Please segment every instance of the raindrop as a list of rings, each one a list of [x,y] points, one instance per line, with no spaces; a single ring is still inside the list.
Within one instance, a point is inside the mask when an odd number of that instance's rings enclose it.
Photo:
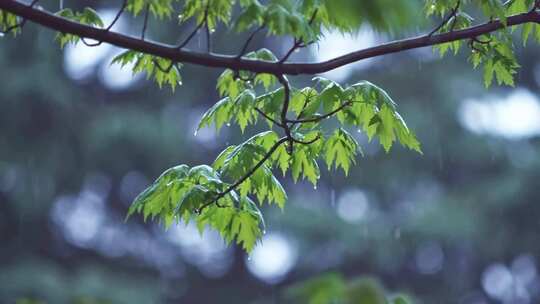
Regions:
[[[361,130],[359,129],[356,131],[359,133],[361,133]]]
[[[184,17],[184,15],[183,14],[179,14],[178,17],[178,19],[182,21]]]
[[[196,136],[197,136],[198,131],[196,130],[193,135]]]
[[[262,234],[265,235],[266,234],[266,230],[264,229],[263,228]]]
[[[335,190],[333,189],[331,189],[330,198],[331,206],[334,207],[335,207]]]
[[[293,52],[298,53],[300,52],[300,49],[297,49]]]
[[[182,81],[178,81],[178,85],[181,86],[183,85],[183,82]]]
[[[210,30],[210,33],[214,33],[216,30],[214,28]]]
[[[227,124],[226,122],[226,126],[229,127],[232,125],[228,122]]]
[[[317,186],[315,184],[313,188],[315,190],[317,190]]]

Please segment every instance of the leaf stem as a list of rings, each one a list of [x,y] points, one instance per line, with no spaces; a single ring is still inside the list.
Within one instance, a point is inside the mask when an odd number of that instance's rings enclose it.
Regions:
[[[218,193],[216,197],[211,201],[203,205],[194,211],[199,214],[207,207],[215,203],[222,198],[234,190],[245,181],[252,175],[270,158],[280,145],[284,143],[289,140],[287,137],[282,137],[269,149],[262,159],[257,162],[254,167],[253,167],[242,177],[234,183],[228,187],[225,191]]]
[[[287,122],[296,124],[299,123],[303,123],[316,122],[321,121],[334,115],[342,110],[346,107],[352,104],[352,101],[347,101],[340,106],[334,110],[326,114],[311,118],[305,119],[303,119],[287,120]]]

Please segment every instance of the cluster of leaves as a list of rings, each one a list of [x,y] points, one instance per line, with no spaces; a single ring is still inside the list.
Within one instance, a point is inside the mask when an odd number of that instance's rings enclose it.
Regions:
[[[205,226],[209,225],[221,233],[221,234],[228,243],[234,239],[248,251],[251,251],[257,240],[261,237],[264,225],[262,215],[253,201],[246,196],[240,197],[234,190],[221,197],[218,196],[230,185],[222,181],[220,173],[209,166],[203,165],[190,168],[186,165],[179,165],[164,172],[153,184],[140,194],[136,198],[128,213],[128,217],[135,213],[142,213],[145,219],[149,218],[159,220],[167,227],[173,223],[182,220],[187,224],[194,219],[201,234],[204,230]],[[204,209],[201,214],[196,214],[198,209],[206,203],[215,200],[216,204],[209,208]]]
[[[286,291],[286,297],[301,303],[318,304],[334,303],[343,304],[353,303],[374,304],[411,304],[414,302],[406,295],[402,294],[388,295],[387,293],[377,280],[369,277],[364,277],[347,280],[339,273],[327,273],[296,284],[290,287]]]
[[[130,212],[141,212],[145,217],[158,218],[168,226],[175,220],[189,221],[193,216],[199,225],[208,224],[215,228],[229,241],[235,237],[248,251],[252,249],[262,230],[253,227],[262,227],[263,223],[257,206],[266,203],[284,207],[287,196],[282,186],[274,175],[272,170],[279,170],[284,174],[290,172],[293,180],[308,179],[315,187],[320,176],[319,160],[323,160],[330,170],[340,168],[347,174],[357,155],[361,150],[356,138],[344,128],[338,128],[328,133],[324,125],[326,119],[334,116],[343,127],[353,127],[366,134],[369,139],[377,138],[387,152],[396,141],[409,148],[420,152],[420,146],[414,134],[408,129],[388,94],[370,82],[365,81],[343,88],[334,81],[317,77],[315,86],[301,89],[290,88],[289,116],[293,115],[297,118],[286,122],[291,128],[291,135],[297,143],[292,151],[287,150],[288,137],[279,137],[278,132],[271,130],[256,134],[241,144],[227,147],[216,159],[212,166],[194,167],[190,171],[184,166],[170,169],[135,200]],[[200,120],[199,129],[214,125],[218,132],[224,125],[237,124],[243,132],[248,126],[256,124],[262,112],[270,128],[283,128],[283,121],[279,122],[287,92],[284,87],[270,90],[276,83],[276,76],[264,74],[252,75],[246,72],[237,73],[226,69],[217,81],[217,89],[223,98],[207,111]],[[216,220],[223,216],[227,219],[246,206],[252,211],[251,223],[238,226],[228,220]],[[261,60],[276,61],[275,57],[270,51],[263,49],[246,55]],[[204,172],[204,178],[196,177],[191,171]],[[257,96],[257,87],[269,92]],[[171,175],[182,167],[182,174]],[[195,213],[201,207],[203,211],[199,217]],[[258,205],[253,202],[249,197],[255,197]],[[171,176],[180,181],[173,182]]]
[[[18,34],[20,32],[20,28],[18,28],[19,21],[17,16],[11,13],[1,10],[0,11],[0,31],[3,32],[11,31],[14,35]]]
[[[126,9],[134,15],[136,16],[140,14],[145,8],[148,8],[150,13],[157,18],[162,19],[166,18],[170,18],[174,12],[174,2],[178,2],[178,0],[128,0],[126,4]]]
[[[221,22],[227,25],[230,21],[235,1],[221,0],[208,0],[204,1],[198,0],[186,0],[182,12],[179,16],[179,21],[184,22],[193,17],[199,25],[202,22],[206,22],[210,30],[214,30],[217,26],[219,22]],[[243,5],[251,1],[244,1],[241,1],[242,6]]]
[[[182,64],[174,64],[171,60],[135,51],[129,50],[118,55],[112,60],[112,64],[119,64],[123,67],[130,66],[134,74],[145,72],[147,79],[154,79],[160,88],[165,84],[169,85],[173,91],[177,85],[181,85],[181,76],[179,70]]]
[[[534,23],[529,23],[521,25],[522,39],[523,43],[525,46],[531,36],[533,36],[537,43],[540,43],[540,24]],[[508,8],[508,14],[517,14],[529,11],[534,4],[534,0],[514,0],[510,2]]]
[[[80,12],[75,12],[68,8],[63,9],[55,14],[60,16],[71,20],[76,21],[82,24],[95,26],[101,28],[104,26],[103,22],[96,11],[92,8],[86,7]],[[61,33],[57,33],[57,40],[59,41],[62,48],[69,43],[75,43],[79,42],[80,38],[76,35]]]
[[[506,28],[501,31],[476,37],[469,41],[470,53],[469,59],[475,69],[482,64],[484,72],[484,85],[489,88],[495,78],[499,85],[504,84],[514,86],[514,76],[517,72],[519,65],[514,54],[514,47],[511,37],[513,28]],[[528,12],[535,7],[535,0],[512,0],[504,2],[495,0],[469,1],[465,0],[428,0],[425,7],[427,16],[436,15],[445,18],[437,32],[446,33],[467,28],[471,26],[473,19],[463,9],[469,3],[478,6],[485,16],[491,19],[496,18],[506,23],[507,16]],[[528,23],[521,26],[523,44],[527,43],[532,33],[540,43],[540,25],[533,23]],[[445,55],[449,50],[456,54],[460,51],[464,41],[458,40],[434,46],[441,56]]]

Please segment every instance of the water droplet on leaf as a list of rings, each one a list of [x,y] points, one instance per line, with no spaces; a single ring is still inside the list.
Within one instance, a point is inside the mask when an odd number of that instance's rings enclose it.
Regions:
[[[226,122],[226,126],[229,127],[232,125],[228,122],[227,124]]]

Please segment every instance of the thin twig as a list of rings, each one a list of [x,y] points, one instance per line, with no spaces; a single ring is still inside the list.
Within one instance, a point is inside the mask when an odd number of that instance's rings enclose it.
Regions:
[[[211,34],[210,29],[207,21],[206,23],[206,31],[207,47],[207,53],[210,53],[211,51],[212,46],[211,41]]]
[[[238,59],[242,57],[246,52],[249,45],[254,38],[255,35],[264,28],[264,24],[261,24],[257,29],[253,31],[245,42],[241,50],[238,54],[237,57]]]
[[[163,68],[159,62],[155,59],[153,59],[153,62],[156,68],[158,68],[161,72],[165,73],[169,73],[174,65],[176,64],[172,60],[167,68]]]
[[[300,48],[303,48],[314,43],[316,41],[312,41],[308,43],[303,43],[300,39],[294,38],[293,46],[291,47],[281,60],[279,60],[279,63],[283,63],[291,56],[294,51]],[[311,26],[314,21],[316,16],[318,12],[318,9],[315,9],[308,23]]]
[[[317,141],[321,138],[320,135],[317,135],[314,139],[307,141],[302,141],[297,139],[293,139],[295,143],[303,144],[305,145],[309,145]]]
[[[437,32],[453,18],[454,18],[454,24],[452,27],[452,31],[455,24],[455,19],[457,12],[459,9],[461,1],[459,0],[458,0],[456,5],[452,10],[443,20],[436,28],[431,31],[428,35],[430,37]]]
[[[110,31],[110,30],[115,24],[117,22],[124,11],[127,5],[127,0],[123,0],[123,3],[120,9],[117,13],[113,20],[104,30],[106,31]],[[95,47],[100,45],[104,42],[102,41],[98,41],[93,43],[91,42],[86,41],[86,40],[83,36],[81,39],[82,43],[89,47]]]
[[[81,40],[83,44],[89,47],[95,47],[101,45],[103,41],[92,42],[88,42],[83,36],[81,39]]]
[[[262,116],[273,123],[283,128],[283,125],[279,122],[269,116],[260,109],[256,107],[255,106],[255,110]]]
[[[147,4],[144,17],[144,21],[141,36],[141,40],[145,41],[145,37],[148,24],[148,20],[150,8],[150,4],[151,3]]]
[[[295,37],[294,40],[293,45],[279,62],[279,63],[283,63],[284,62],[291,56],[293,52],[299,48],[301,44],[300,40],[297,40]]]
[[[483,54],[485,54],[485,51],[477,47],[476,48],[475,41],[472,37],[471,39],[470,39],[468,44],[470,48],[471,48],[473,52],[477,52]]]
[[[256,163],[253,168],[250,169],[244,176],[234,183],[228,187],[225,191],[218,193],[216,197],[211,201],[203,205],[194,211],[200,215],[204,209],[209,206],[215,203],[220,199],[224,197],[228,194],[234,190],[239,186],[251,176],[270,158],[280,145],[284,143],[289,140],[286,136],[278,140],[268,151],[261,160]]]
[[[314,97],[314,95],[308,94],[309,95],[303,94],[305,97],[306,98],[302,107],[302,108],[297,116],[297,118],[295,119],[300,120],[305,115],[305,111],[307,107],[307,106],[311,100],[312,97]],[[298,123],[292,123],[292,127],[293,127]]]
[[[352,101],[348,101],[344,103],[341,106],[330,112],[326,114],[311,118],[305,119],[303,119],[287,120],[287,122],[296,124],[299,123],[303,123],[316,122],[321,121],[334,115],[345,108],[346,107],[352,104]]]
[[[123,1],[122,5],[120,9],[117,13],[113,20],[106,29],[106,31],[109,31],[116,23],[119,19],[123,13],[127,5],[127,0],[123,0]]]
[[[209,4],[208,4],[205,10],[203,18],[196,27],[184,41],[177,45],[176,49],[179,50],[186,46],[197,33],[207,22],[209,9]]]

